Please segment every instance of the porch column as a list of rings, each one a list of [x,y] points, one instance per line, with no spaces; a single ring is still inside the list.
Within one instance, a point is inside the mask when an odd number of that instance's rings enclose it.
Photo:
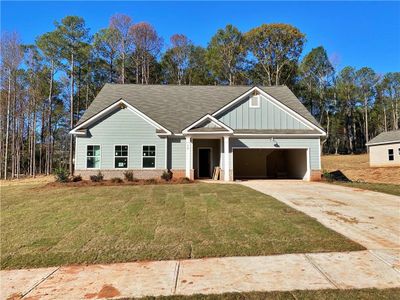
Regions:
[[[229,145],[229,136],[224,136],[224,181],[229,181],[230,179],[230,164]]]
[[[185,176],[190,179],[194,179],[190,177],[192,176],[191,175],[192,164],[193,150],[192,141],[191,137],[186,137],[186,157],[185,172]]]

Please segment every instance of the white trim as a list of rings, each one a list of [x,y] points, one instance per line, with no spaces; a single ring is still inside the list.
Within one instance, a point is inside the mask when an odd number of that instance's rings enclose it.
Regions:
[[[304,175],[303,180],[311,181],[310,180],[311,171],[311,167],[310,163],[311,165],[310,152],[311,154],[310,148],[307,148],[306,153],[307,166],[307,170],[305,176]],[[320,163],[321,159],[319,159],[319,165],[322,164]]]
[[[73,133],[78,136],[83,136],[87,135],[87,131],[83,132],[79,132]]]
[[[69,174],[71,175],[75,174],[75,170],[77,165],[77,151],[78,147],[77,142],[78,142],[75,136],[75,139],[73,136],[74,154],[73,170],[73,174]],[[86,156],[87,154],[87,149],[86,151]]]
[[[184,135],[216,135],[214,134],[224,135],[231,134],[230,132],[224,131],[215,131],[210,132],[189,132],[186,134]]]
[[[186,136],[185,141],[185,175],[187,178],[192,179],[191,177],[192,161],[192,151],[193,149],[192,144],[193,144],[192,139],[190,136]]]
[[[324,131],[309,121],[298,113],[288,107],[261,89],[256,86],[232,101],[212,114],[214,117],[226,110],[240,101],[247,96],[255,91],[257,91],[262,95],[268,99],[272,103],[276,105],[277,107],[291,115],[294,118],[305,125],[307,127],[311,129],[315,129],[319,131],[323,137],[327,134]]]
[[[321,146],[322,146],[320,141],[319,140],[318,147],[318,151],[319,163],[318,161],[319,170],[321,170]]]
[[[224,141],[224,181],[230,181],[230,149],[229,140],[229,136],[225,136],[223,137]],[[232,150],[232,154],[233,156],[233,152]]]
[[[188,134],[184,136],[187,137],[192,137],[194,139],[200,139],[198,140],[205,139],[213,139],[217,140],[221,138],[225,135],[231,136],[231,135],[226,133],[224,134],[220,133],[222,134],[214,135],[206,135],[208,134],[200,135],[194,135]]]
[[[100,112],[90,118],[73,129],[68,133],[71,134],[79,134],[77,130],[92,123],[104,115],[105,115],[114,109],[117,108],[120,104],[124,104],[126,107],[128,109],[136,114],[151,125],[157,129],[163,130],[167,133],[159,133],[165,135],[170,135],[172,134],[169,130],[165,128],[143,113],[122,99],[120,99],[120,100],[116,102]]]
[[[152,170],[157,169],[157,146],[154,144],[142,144],[141,147],[141,169],[144,170]],[[155,148],[155,156],[143,156],[143,147],[145,146],[154,146]],[[143,167],[143,158],[146,157],[154,157],[154,167]]]
[[[261,104],[261,99],[259,94],[255,95],[254,95],[250,97],[249,102],[249,108],[260,108]],[[252,105],[252,101],[255,97],[257,99],[257,103],[256,105]]]
[[[102,161],[102,145],[100,144],[86,144],[85,155],[85,170],[99,170],[101,169]],[[87,152],[87,147],[90,146],[99,146],[100,150],[100,163],[98,168],[88,168],[87,165],[87,157],[88,159]],[[95,156],[89,156],[92,157],[97,157]]]
[[[165,137],[165,168],[167,171],[168,167],[168,162],[167,164],[168,156],[168,138]],[[172,149],[171,150],[172,152]]]
[[[219,164],[220,168],[222,168],[223,160],[223,153],[222,155],[223,151],[222,153],[223,149],[223,137],[222,137],[218,140],[220,140],[220,147],[219,151],[220,153],[220,157]],[[220,177],[221,179],[221,174]]]
[[[310,156],[311,152],[309,147],[273,147],[269,146],[257,147],[252,147],[239,146],[235,147],[232,147],[232,157],[234,152],[233,150],[236,149],[264,149],[283,150],[306,150],[307,170],[304,176],[303,175],[303,180],[310,181],[311,169],[311,161]],[[232,172],[234,171],[232,166]]]
[[[197,150],[197,177],[200,178],[209,178],[207,177],[200,177],[199,175],[200,173],[199,154],[200,151],[198,151],[202,149],[206,149],[210,150],[210,178],[212,178],[213,164],[213,148],[211,147],[198,147]]]
[[[394,143],[392,144],[400,143],[400,140],[396,140],[392,141],[382,142],[371,143],[367,143],[366,146],[372,146],[379,145],[390,144]]]
[[[128,144],[113,144],[113,169],[118,170],[120,169],[125,170],[129,168],[129,150],[130,148]],[[115,146],[126,146],[128,147],[128,151],[127,156],[115,156]],[[122,158],[126,157],[127,159],[127,167],[125,168],[116,168],[115,165],[115,158],[117,157]]]
[[[258,136],[262,136],[260,137],[269,136],[274,136],[291,137],[289,136],[298,137],[302,137],[319,136],[323,136],[323,135],[319,133],[305,134],[287,134],[281,133],[283,134],[275,133],[271,133],[267,134],[263,133],[235,133],[232,135],[237,136],[253,136],[251,137]]]
[[[183,134],[221,134],[233,133],[233,129],[226,125],[209,114],[206,114],[201,118],[190,125],[183,130],[182,131]],[[206,120],[207,119],[209,119],[216,124],[222,128],[224,128],[228,131],[218,132],[189,132],[189,130]]]

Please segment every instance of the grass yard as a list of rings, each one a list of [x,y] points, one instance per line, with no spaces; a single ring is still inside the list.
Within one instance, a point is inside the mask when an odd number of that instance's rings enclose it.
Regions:
[[[362,250],[362,246],[323,226],[314,219],[283,204],[273,198],[239,185],[231,184],[198,184],[131,186],[113,186],[54,188],[44,187],[44,182],[36,183],[31,180],[1,184],[1,268],[14,268],[39,267],[67,264],[122,262],[140,260],[158,260],[184,258],[280,254],[287,253]]]
[[[364,289],[342,290],[335,289],[323,290],[294,291],[286,292],[259,292],[237,293],[229,293],[218,295],[204,295],[182,296],[154,297],[150,297],[142,298],[148,300],[152,299],[163,300],[232,300],[230,299],[239,300],[285,300],[289,299],[298,300],[340,300],[344,299],[349,300],[374,300],[378,299],[385,300],[400,299],[400,288],[393,288],[391,289]]]
[[[353,188],[356,188],[370,190],[374,191],[379,192],[400,196],[400,185],[393,184],[375,183],[367,183],[347,182],[331,182],[335,184],[336,184]]]

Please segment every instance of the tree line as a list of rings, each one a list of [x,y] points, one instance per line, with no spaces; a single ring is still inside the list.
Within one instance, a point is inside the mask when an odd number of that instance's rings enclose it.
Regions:
[[[108,26],[91,35],[84,19],[77,16],[68,16],[54,23],[54,30],[38,36],[33,44],[22,44],[16,32],[3,32],[1,36],[1,67],[0,158],[1,178],[17,178],[22,175],[50,174],[55,167],[69,167],[69,172],[73,172],[74,138],[68,134],[105,83],[139,84],[216,85],[288,85],[327,131],[327,137],[322,142],[322,153],[348,154],[366,151],[365,143],[380,132],[399,129],[400,72],[378,74],[368,66],[359,69],[349,66],[339,70],[329,58],[322,45],[303,55],[306,35],[297,28],[288,24],[264,24],[244,33],[231,24],[218,30],[205,47],[195,45],[186,35],[176,33],[166,42],[151,24],[144,22],[134,23],[129,16],[121,14],[111,16]]]

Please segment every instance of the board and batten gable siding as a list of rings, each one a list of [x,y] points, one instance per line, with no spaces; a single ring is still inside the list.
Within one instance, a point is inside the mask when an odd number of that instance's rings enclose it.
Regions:
[[[251,148],[255,149],[260,148],[287,149],[302,149],[309,148],[310,170],[321,170],[320,161],[320,138],[275,138],[272,142],[270,138],[230,138],[230,153],[231,157],[230,162],[230,169],[234,168],[233,167],[233,163],[232,154],[234,148]],[[274,147],[275,143],[279,145],[279,147]],[[223,155],[222,158],[223,161]]]
[[[247,98],[230,108],[217,117],[216,118],[228,126],[233,129],[309,129],[308,127],[285,111],[261,95],[260,96],[260,107],[256,108],[253,108],[249,106],[250,97]]]
[[[89,133],[87,137],[80,136],[76,136],[76,156],[75,168],[78,170],[86,170],[86,153],[87,145],[101,145],[101,158],[100,169],[114,169],[114,145],[129,145],[128,169],[142,169],[142,145],[156,145],[156,162],[155,169],[165,169],[165,150],[166,143],[164,138],[159,137],[156,133],[156,128],[136,114],[128,109],[118,109],[88,128]]]

